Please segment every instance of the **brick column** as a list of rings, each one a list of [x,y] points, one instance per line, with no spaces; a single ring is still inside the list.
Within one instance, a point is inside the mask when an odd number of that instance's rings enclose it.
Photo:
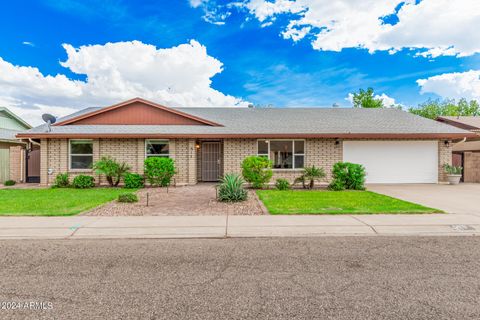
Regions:
[[[40,182],[42,186],[47,186],[49,182],[48,181],[48,139],[41,139],[40,154],[41,154],[40,165]]]
[[[438,181],[440,182],[444,182],[448,181],[447,176],[443,168],[444,164],[448,164],[451,165],[452,163],[452,141],[448,141],[448,144],[445,144],[445,140],[439,140],[438,143]]]

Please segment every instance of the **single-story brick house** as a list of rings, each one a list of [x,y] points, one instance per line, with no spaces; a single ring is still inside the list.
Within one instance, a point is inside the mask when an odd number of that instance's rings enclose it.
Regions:
[[[46,124],[18,134],[18,138],[35,140],[41,143],[41,159],[40,180],[43,185],[52,184],[56,174],[66,172],[72,176],[80,174],[94,174],[90,168],[91,164],[103,156],[109,155],[130,165],[133,171],[143,173],[144,158],[155,156],[174,158],[178,172],[175,179],[177,185],[195,184],[200,181],[217,181],[224,173],[240,172],[240,163],[248,155],[264,155],[272,160],[274,167],[274,178],[282,177],[292,180],[300,174],[303,167],[312,165],[323,167],[327,174],[327,180],[331,179],[331,168],[337,161],[349,161],[366,165],[368,183],[435,183],[446,180],[441,165],[451,163],[452,141],[460,140],[473,133],[449,125],[419,117],[403,111],[394,109],[315,108],[171,108],[138,98],[114,105],[101,108],[89,108],[60,119],[50,128]]]
[[[474,183],[480,183],[480,116],[439,116],[436,121],[442,122],[465,130],[471,131],[476,134],[476,136],[468,139],[462,140],[452,146],[452,161],[454,165],[464,167],[462,180],[465,182]]]

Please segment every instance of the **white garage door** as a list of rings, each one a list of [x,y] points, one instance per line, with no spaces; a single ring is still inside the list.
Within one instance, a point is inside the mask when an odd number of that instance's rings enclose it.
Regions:
[[[369,183],[438,183],[438,141],[343,141],[343,158],[345,162],[358,163],[364,165],[367,173],[366,182]]]

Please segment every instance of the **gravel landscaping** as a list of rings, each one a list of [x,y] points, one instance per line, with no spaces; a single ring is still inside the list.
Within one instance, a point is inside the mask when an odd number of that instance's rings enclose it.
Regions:
[[[249,190],[248,198],[246,201],[237,203],[224,203],[216,201],[216,195],[215,184],[202,183],[194,186],[174,187],[168,189],[168,194],[166,188],[147,188],[139,190],[137,193],[139,199],[139,203],[119,203],[116,201],[111,202],[83,214],[85,215],[94,216],[128,216],[151,215],[258,215],[267,214],[260,203],[257,196],[253,190]],[[149,206],[146,205],[147,201],[147,195],[148,193]]]

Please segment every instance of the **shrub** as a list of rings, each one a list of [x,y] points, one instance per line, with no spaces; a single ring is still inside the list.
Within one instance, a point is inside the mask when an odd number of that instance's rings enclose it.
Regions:
[[[78,175],[73,179],[73,183],[72,184],[74,188],[83,189],[92,188],[95,186],[94,181],[95,181],[94,177],[86,175]]]
[[[124,162],[122,163],[117,162],[116,160],[110,157],[102,157],[101,159],[93,164],[93,168],[97,174],[101,174],[105,175],[108,182],[110,186],[118,186],[119,183],[122,177],[131,169],[129,165]]]
[[[444,164],[443,167],[445,172],[450,175],[461,175],[463,170],[463,167],[459,166],[453,166],[448,164]]]
[[[295,183],[302,183],[303,188],[313,189],[316,180],[320,180],[324,178],[325,176],[325,172],[323,168],[318,168],[314,166],[310,166],[312,167],[305,167],[301,176],[295,179]]]
[[[364,187],[366,173],[363,165],[346,162],[337,162],[333,167],[332,173],[333,179],[329,187],[330,190],[338,191],[347,189],[352,190],[365,190],[365,185]]]
[[[125,187],[124,185],[125,188],[134,189],[143,188],[144,186],[144,180],[143,176],[135,173],[126,173],[124,177]]]
[[[138,202],[138,198],[136,194],[130,193],[123,193],[125,194],[120,194],[118,197],[118,202],[127,203],[131,203]]]
[[[275,185],[278,190],[289,190],[291,188],[290,183],[288,180],[282,178],[278,178],[280,179],[277,179]]]
[[[232,174],[227,174],[223,177],[219,186],[218,193],[218,197],[219,201],[226,202],[234,202],[243,201],[247,199],[247,192],[244,187],[244,181],[240,175],[231,173]]]
[[[4,186],[12,186],[16,184],[17,183],[13,180],[7,180],[4,182]]]
[[[245,180],[251,183],[253,188],[259,189],[263,188],[265,184],[269,182],[273,174],[272,169],[272,162],[268,159],[264,157],[258,156],[249,156],[244,159],[241,164],[242,170],[242,174]]]
[[[70,183],[68,173],[60,173],[56,175],[54,182],[53,187],[60,188],[66,188],[70,186]]]
[[[171,180],[175,173],[175,165],[173,159],[165,157],[150,157],[145,160],[144,164],[145,166],[145,176],[149,183],[153,186],[160,186],[164,187],[170,185]]]

